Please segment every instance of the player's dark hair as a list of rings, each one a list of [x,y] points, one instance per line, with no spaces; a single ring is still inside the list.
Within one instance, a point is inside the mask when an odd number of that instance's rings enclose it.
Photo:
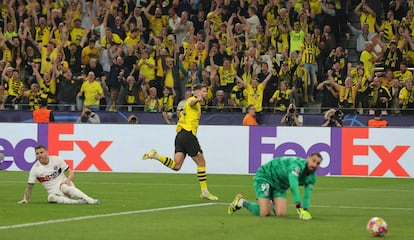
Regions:
[[[45,149],[47,148],[43,145],[37,145],[35,148],[35,150],[42,149],[42,148]]]
[[[323,159],[323,158],[319,152],[313,152],[310,156],[310,157],[315,156],[319,157],[322,161]]]
[[[194,85],[193,86],[193,91],[200,90],[205,87],[208,87],[204,84],[196,84]]]

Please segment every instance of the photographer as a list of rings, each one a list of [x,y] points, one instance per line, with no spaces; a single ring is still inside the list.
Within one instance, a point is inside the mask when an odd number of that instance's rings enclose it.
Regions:
[[[343,115],[344,115],[342,111],[341,110],[331,109],[327,111],[326,111],[324,116],[325,118],[325,120],[322,126],[327,127],[341,127],[343,126],[342,121]]]
[[[291,103],[288,108],[286,114],[283,116],[281,120],[281,124],[287,126],[302,126],[302,121],[300,120],[301,116],[300,117],[297,113],[295,104]]]
[[[135,114],[131,114],[128,118],[128,123],[133,124],[137,124],[139,123],[138,118]]]
[[[93,112],[87,107],[85,107],[82,112],[80,117],[77,119],[76,123],[100,123],[100,118],[97,114]]]

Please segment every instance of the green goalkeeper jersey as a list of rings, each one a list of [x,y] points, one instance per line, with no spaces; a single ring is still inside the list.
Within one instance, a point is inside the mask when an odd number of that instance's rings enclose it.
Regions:
[[[256,174],[255,179],[263,181],[263,180],[270,184],[274,191],[280,192],[284,192],[290,188],[292,193],[294,203],[298,203],[301,202],[299,186],[304,186],[305,188],[303,196],[302,205],[303,208],[309,208],[310,202],[310,196],[314,185],[316,180],[316,173],[314,172],[310,173],[306,171],[307,160],[299,157],[291,156],[286,156],[282,157],[276,158],[265,164],[261,166],[258,170]]]

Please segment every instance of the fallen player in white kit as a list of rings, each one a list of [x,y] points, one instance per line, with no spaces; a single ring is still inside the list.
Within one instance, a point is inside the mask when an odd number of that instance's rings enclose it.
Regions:
[[[75,204],[99,204],[99,200],[90,197],[77,188],[75,186],[72,181],[74,177],[74,172],[59,156],[48,156],[48,150],[42,145],[35,147],[35,151],[37,162],[32,167],[29,174],[28,183],[22,200],[17,203],[22,204],[28,204],[36,178],[44,186],[48,193],[48,202],[52,203]],[[64,175],[67,171],[68,176]]]

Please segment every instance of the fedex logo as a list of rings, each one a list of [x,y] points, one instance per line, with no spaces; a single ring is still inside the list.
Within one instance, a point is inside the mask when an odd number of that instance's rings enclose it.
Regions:
[[[318,140],[318,132],[322,129],[318,128],[308,130],[316,132],[308,132],[302,131],[294,136],[295,141],[283,141],[283,137],[278,137],[278,131],[282,128],[272,127],[250,128],[249,149],[249,173],[255,173],[262,163],[262,154],[269,154],[277,157],[291,154],[305,158],[313,152],[319,152],[328,154],[329,158],[323,161],[329,161],[329,163],[318,169],[318,175],[337,175],[360,176],[383,176],[387,173],[391,173],[395,176],[402,177],[411,177],[406,168],[401,165],[400,161],[410,148],[410,145],[393,143],[393,146],[380,144],[363,144],[358,142],[370,140],[370,128],[327,128],[323,130],[330,131],[330,136],[325,138],[321,137]],[[263,139],[277,139],[276,143],[266,143]],[[328,143],[317,142],[321,140],[331,139]],[[357,159],[366,159],[366,162],[358,162]],[[377,165],[371,166],[377,162]]]
[[[74,135],[74,124],[37,124],[37,135],[36,139],[22,139],[13,145],[9,140],[0,137],[0,153],[4,153],[5,159],[2,164],[2,169],[7,169],[11,167],[14,162],[19,169],[27,171],[30,170],[35,161],[34,156],[34,148],[38,145],[43,145],[47,147],[50,155],[59,155],[60,151],[74,151],[76,146],[80,149],[85,156],[80,161],[78,165],[74,166],[74,160],[70,159],[64,159],[70,167],[80,171],[87,171],[90,167],[95,166],[98,171],[112,171],[111,167],[106,162],[102,155],[109,147],[112,143],[112,141],[99,141],[97,144],[93,145],[87,140],[60,140],[61,135]],[[33,158],[29,159],[26,159],[25,152],[30,149],[33,153]]]

